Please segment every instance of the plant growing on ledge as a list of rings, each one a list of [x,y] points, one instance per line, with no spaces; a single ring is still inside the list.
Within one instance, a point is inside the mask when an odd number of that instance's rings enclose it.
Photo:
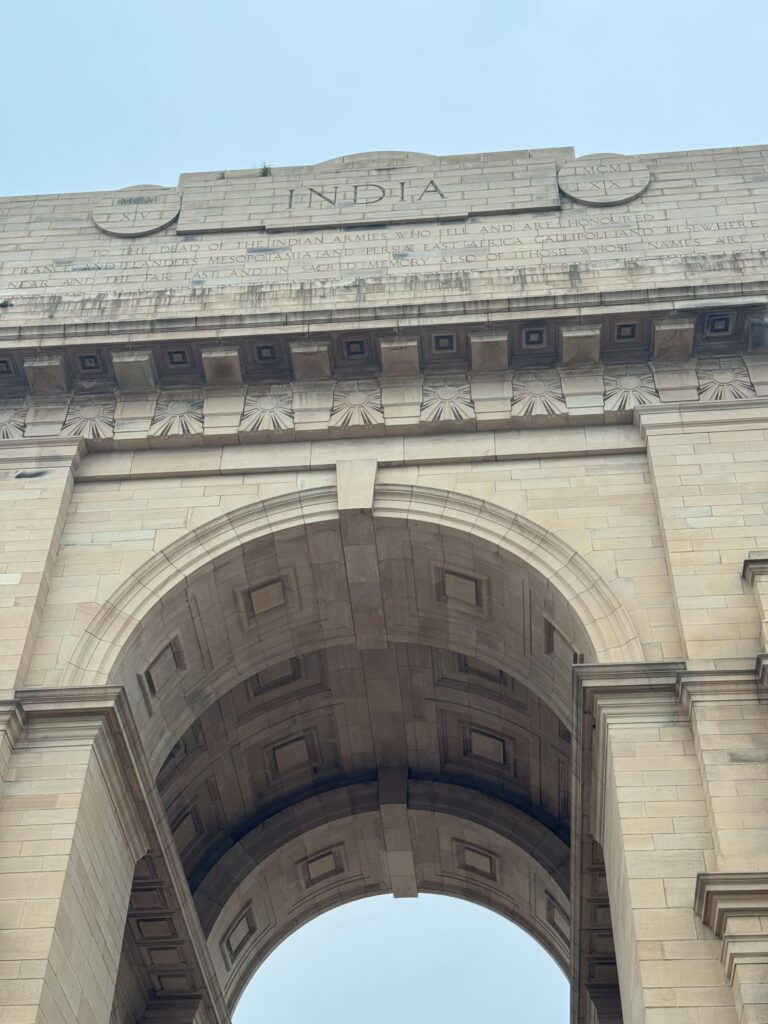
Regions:
[[[263,162],[259,170],[259,177],[272,177],[272,165],[265,162]]]
[[[0,301],[0,308],[6,308],[10,307],[14,304],[11,299],[6,298],[1,300]]]

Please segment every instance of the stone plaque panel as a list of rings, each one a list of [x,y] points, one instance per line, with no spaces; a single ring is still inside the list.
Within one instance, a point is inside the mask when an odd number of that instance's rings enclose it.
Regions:
[[[105,233],[117,236],[136,237],[151,234],[171,224],[179,214],[180,198],[176,189],[149,185],[126,188],[104,197],[92,211],[92,218],[97,227]]]
[[[481,164],[451,167],[425,164],[384,168],[342,169],[278,170],[268,177],[259,172],[226,172],[224,177],[182,179],[183,202],[177,229],[180,234],[261,228],[270,231],[372,224],[393,224],[419,221],[462,220],[470,216],[560,209],[555,160],[547,158],[513,159],[490,167]]]
[[[649,185],[651,178],[649,168],[640,159],[616,154],[595,154],[572,160],[561,167],[558,173],[558,184],[563,193],[581,204],[592,206],[610,206],[627,202],[641,195]]]

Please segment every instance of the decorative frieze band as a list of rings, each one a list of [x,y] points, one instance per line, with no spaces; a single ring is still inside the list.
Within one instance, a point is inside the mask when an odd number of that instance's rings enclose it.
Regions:
[[[40,437],[84,438],[93,442],[193,436],[243,435],[266,439],[323,434],[354,436],[384,434],[393,429],[426,432],[447,429],[471,430],[631,422],[634,410],[675,402],[708,403],[744,401],[768,394],[764,360],[746,362],[738,355],[676,365],[626,364],[568,370],[547,367],[479,374],[453,373],[391,379],[386,376],[273,383],[249,387],[241,385],[167,390],[39,391],[0,400],[0,440]],[[130,363],[132,375],[138,363]]]

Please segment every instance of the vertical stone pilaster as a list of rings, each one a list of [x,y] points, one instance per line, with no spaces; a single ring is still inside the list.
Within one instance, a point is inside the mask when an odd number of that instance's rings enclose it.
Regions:
[[[719,402],[716,408],[684,404],[674,407],[657,406],[640,411],[638,418],[647,442],[649,464],[685,653],[692,662],[713,667],[738,658],[752,661],[765,644],[754,596],[741,572],[749,552],[768,549],[768,523],[765,482],[768,477],[768,419],[763,405]]]
[[[40,709],[22,713],[23,725],[12,743],[0,808],[0,1021],[16,1024],[108,1024],[135,865],[146,849],[146,838],[128,785],[121,772],[103,709],[72,706],[62,715]]]
[[[624,1024],[700,1024],[737,1024],[734,996],[720,962],[720,943],[701,922],[693,907],[697,876],[715,866],[714,846],[691,726],[677,696],[676,666],[624,666],[588,666],[576,670],[583,697],[582,743],[591,772],[589,828],[603,849],[611,909]]]
[[[701,919],[721,941],[720,958],[734,994],[738,1024],[768,1024],[768,712],[763,681],[748,672],[684,673],[681,679],[681,698],[689,710],[713,834],[717,869],[701,874],[697,880],[696,909]]]
[[[711,826],[716,859],[713,869],[725,872],[743,872],[768,871],[768,708],[764,687],[752,672],[721,671],[686,672],[681,675],[680,696],[690,718]]]
[[[52,562],[55,557],[74,482],[74,473],[84,442],[70,439],[36,438],[0,443],[0,695],[11,697],[15,687],[27,685],[26,675],[41,613],[47,596]]]
[[[768,651],[768,550],[754,550],[749,552],[743,563],[742,577],[753,589],[760,619],[760,630],[761,650],[764,652]]]

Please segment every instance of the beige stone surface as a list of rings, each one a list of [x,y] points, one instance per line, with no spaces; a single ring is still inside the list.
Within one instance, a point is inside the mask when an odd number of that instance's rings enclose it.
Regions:
[[[224,1024],[252,972],[286,934],[322,911],[368,894],[448,893],[477,901],[525,927],[563,967],[572,985],[573,1024],[757,1024],[768,1020],[768,324],[766,149],[755,147],[676,154],[574,156],[570,148],[446,157],[409,153],[358,154],[314,167],[183,175],[177,187],[0,201],[0,354],[0,1024]]]

